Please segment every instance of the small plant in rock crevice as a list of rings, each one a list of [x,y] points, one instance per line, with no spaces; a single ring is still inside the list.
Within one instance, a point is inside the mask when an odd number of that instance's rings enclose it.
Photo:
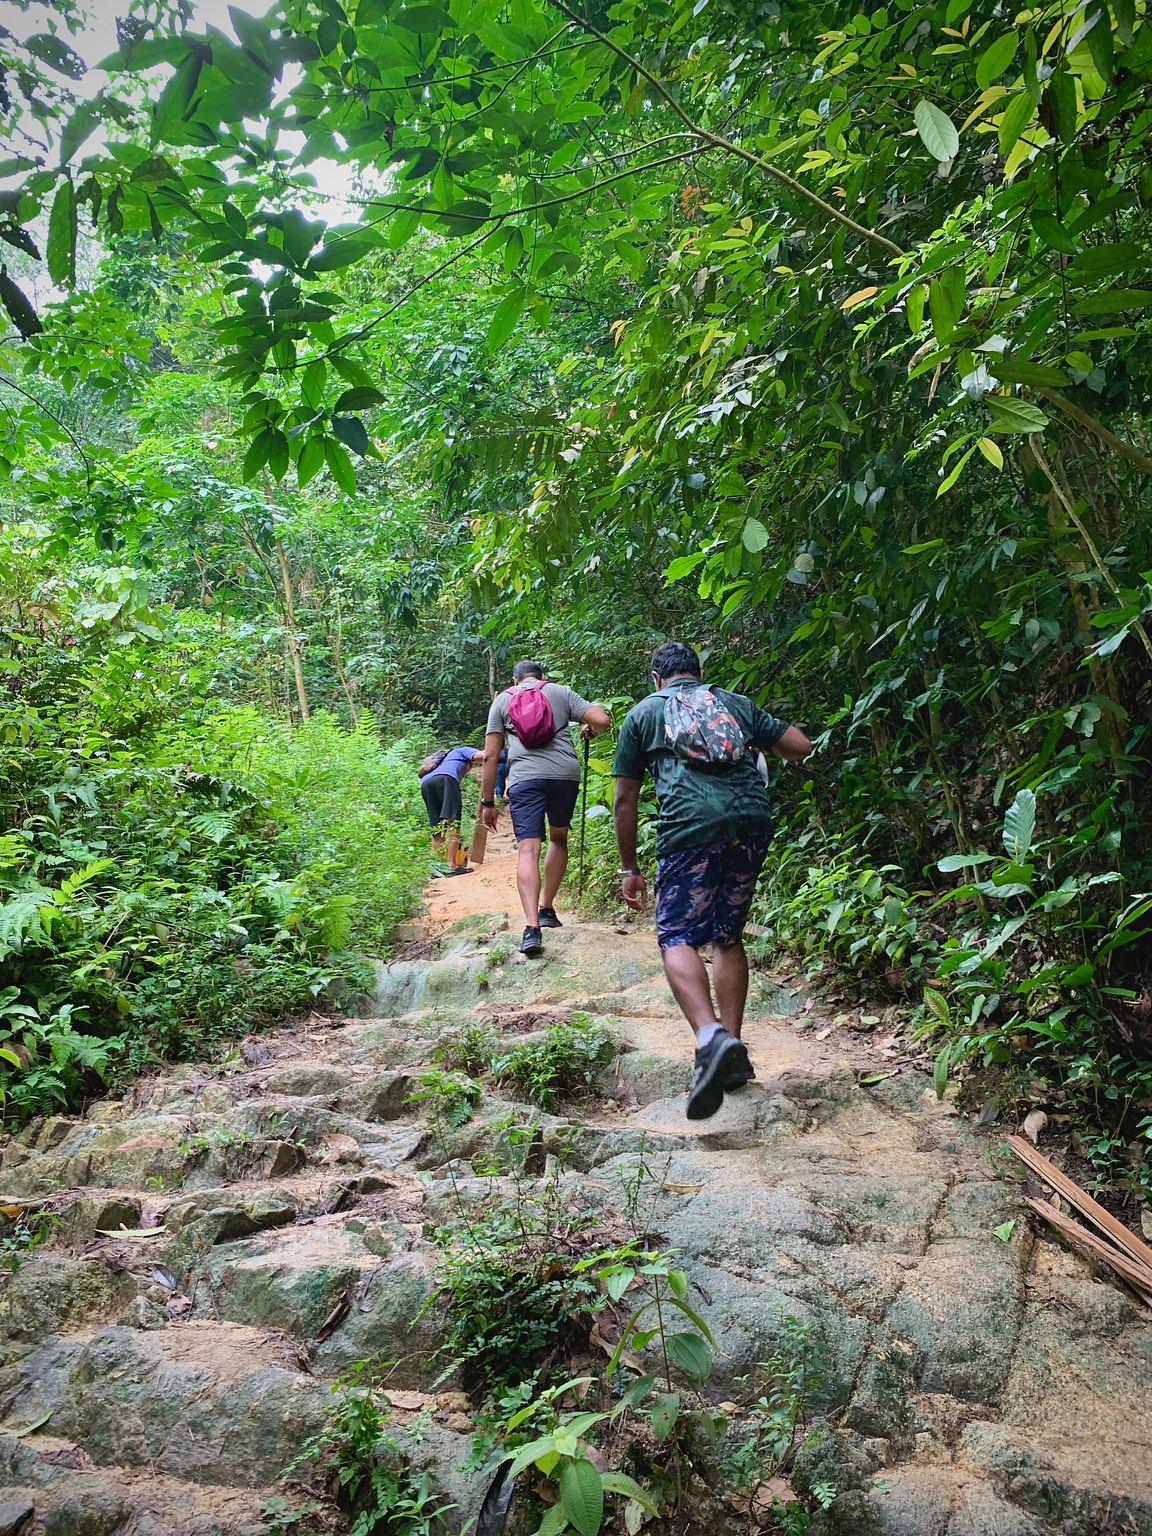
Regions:
[[[797,1436],[813,1406],[820,1402],[823,1385],[823,1349],[810,1324],[801,1322],[780,1307],[780,1333],[775,1353],[750,1376],[737,1380],[737,1392],[749,1399],[747,1416],[731,1427],[721,1446],[720,1469],[738,1490],[738,1497],[753,1518],[764,1511],[768,1481],[786,1474],[797,1450]],[[803,1513],[797,1504],[792,1528],[785,1523],[785,1530],[806,1528],[796,1522]],[[813,1491],[819,1503],[824,1486]]]
[[[432,1536],[445,1530],[443,1518],[453,1506],[431,1491],[427,1473],[416,1474],[395,1440],[387,1432],[389,1406],[381,1381],[392,1362],[360,1361],[334,1383],[332,1391],[336,1401],[328,1427],[308,1441],[282,1475],[286,1478],[313,1462],[329,1476],[330,1492],[351,1519],[348,1536],[379,1536],[386,1531],[393,1536]],[[293,1521],[308,1511],[289,1512]]]
[[[48,1241],[54,1227],[59,1226],[59,1217],[48,1211],[27,1211],[16,1208],[7,1208],[4,1228],[0,1235],[0,1264],[16,1275],[22,1263],[39,1247]]]
[[[606,1031],[587,1014],[577,1012],[568,1020],[549,1025],[539,1036],[528,1038],[513,1045],[507,1054],[496,1057],[492,1063],[493,1074],[498,1081],[516,1087],[533,1103],[548,1111],[556,1111],[562,1098],[579,1096],[590,1097],[596,1078],[597,1068],[607,1063],[612,1054],[612,1043]]]
[[[421,1086],[407,1096],[406,1103],[424,1103],[428,1108],[431,1117],[438,1126],[457,1128],[469,1122],[480,1097],[480,1087],[464,1074],[433,1068],[417,1075],[417,1081]]]

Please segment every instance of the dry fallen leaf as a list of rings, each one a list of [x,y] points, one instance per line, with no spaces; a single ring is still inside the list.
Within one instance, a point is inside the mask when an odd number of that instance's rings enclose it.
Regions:
[[[1152,1211],[1146,1208],[1141,1211],[1141,1226],[1144,1237],[1152,1239]]]
[[[664,1190],[681,1195],[697,1194],[703,1187],[702,1182],[691,1183],[676,1181],[665,1181],[662,1186]]]
[[[417,1392],[386,1392],[387,1398],[393,1408],[405,1412],[416,1411],[424,1407],[426,1400],[424,1394]]]
[[[816,1031],[813,1038],[817,1040],[822,1040],[826,1038],[831,1034],[833,1026],[827,1026],[817,1031]]]
[[[1032,1110],[1025,1119],[1023,1125],[1023,1132],[1034,1145],[1038,1145],[1039,1136],[1048,1124],[1047,1114],[1041,1110]]]
[[[1063,1211],[1061,1197],[1058,1192],[1053,1192],[1048,1198],[1048,1202],[1056,1211]]]

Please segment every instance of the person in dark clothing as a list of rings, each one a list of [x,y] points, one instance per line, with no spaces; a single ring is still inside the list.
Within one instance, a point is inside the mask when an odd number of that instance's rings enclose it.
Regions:
[[[773,830],[765,783],[755,765],[758,752],[771,752],[789,762],[801,762],[813,748],[804,732],[771,716],[746,697],[702,684],[699,656],[690,646],[666,641],[652,655],[651,672],[657,690],[631,709],[621,727],[613,767],[616,783],[614,810],[624,902],[639,911],[647,904],[646,881],[636,862],[639,791],[646,771],[654,777],[658,806],[656,897],[656,930],[668,983],[696,1036],[695,1072],[686,1110],[690,1119],[708,1118],[719,1108],[727,1088],[741,1086],[754,1076],[741,1033],[748,986],[748,964],[741,937]],[[716,1004],[699,948],[711,943]]]
[[[505,797],[509,768],[507,745],[501,749],[497,762],[495,789],[495,798],[499,800]]]
[[[451,872],[457,872],[456,860],[461,843],[462,781],[473,765],[484,760],[483,750],[460,746],[448,751],[438,765],[422,777],[421,789],[432,829],[432,842],[435,849],[443,848]]]

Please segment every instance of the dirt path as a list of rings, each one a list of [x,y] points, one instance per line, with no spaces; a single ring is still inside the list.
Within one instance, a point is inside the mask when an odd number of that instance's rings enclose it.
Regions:
[[[668,992],[651,932],[565,919],[538,961],[517,956],[513,856],[505,833],[477,874],[431,885],[426,922],[438,937],[435,956],[380,966],[375,1007],[357,1021],[312,1020],[250,1040],[224,1064],[176,1067],[77,1118],[37,1120],[2,1148],[0,1202],[54,1211],[59,1223],[0,1292],[0,1528],[29,1536],[255,1536],[280,1470],[326,1419],[332,1377],[374,1352],[396,1362],[397,1437],[458,1506],[456,1524],[475,1513],[484,1488],[466,1469],[470,1404],[436,1383],[446,1319],[435,1306],[421,1316],[439,1254],[428,1232],[501,1183],[471,1170],[502,1155],[508,1116],[537,1124],[540,1150],[569,1200],[627,1224],[643,1197],[645,1229],[677,1249],[720,1347],[707,1390],[719,1402],[776,1346],[783,1313],[809,1323],[825,1349],[826,1420],[810,1439],[795,1475],[836,1491],[810,1536],[1152,1536],[1152,1329],[1147,1308],[1028,1224],[1020,1183],[997,1176],[988,1135],[932,1093],[928,1077],[851,1034],[782,978],[754,977],[747,1036],[757,1078],[708,1122],[688,1124],[683,1112],[693,1041]],[[438,1134],[407,1095],[451,1031],[487,1020],[507,1050],[576,1009],[595,1016],[615,1046],[591,1110],[548,1116],[486,1088],[469,1123]],[[699,1532],[747,1530],[723,1513]]]

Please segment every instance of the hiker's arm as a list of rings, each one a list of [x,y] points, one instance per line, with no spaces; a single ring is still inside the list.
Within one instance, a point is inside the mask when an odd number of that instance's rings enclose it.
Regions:
[[[804,732],[794,726],[788,726],[770,750],[787,762],[801,762],[813,751],[813,744]]]
[[[638,870],[637,860],[638,805],[642,780],[637,778],[617,777],[615,783],[614,816],[616,835],[622,870]],[[638,911],[644,910],[647,899],[646,881],[642,873],[621,875],[622,894],[627,905]]]
[[[587,740],[594,736],[602,734],[610,728],[611,722],[610,716],[601,706],[591,705],[580,718],[581,738]]]
[[[505,740],[503,732],[486,732],[483,768],[480,797],[481,801],[494,801],[498,761]],[[483,824],[489,831],[497,831],[498,813],[496,807],[492,806],[482,806],[481,811]]]

